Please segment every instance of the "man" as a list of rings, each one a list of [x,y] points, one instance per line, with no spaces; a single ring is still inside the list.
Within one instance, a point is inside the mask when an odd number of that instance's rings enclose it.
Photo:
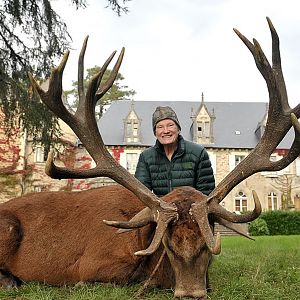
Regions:
[[[164,107],[158,106],[155,111],[152,118],[153,131],[157,139],[155,145],[143,151],[140,155],[135,175],[140,181],[158,196],[164,196],[175,188],[181,186],[191,186],[207,195],[215,188],[215,182],[210,160],[207,152],[203,146],[185,140],[180,134],[181,127],[176,114],[169,106]]]

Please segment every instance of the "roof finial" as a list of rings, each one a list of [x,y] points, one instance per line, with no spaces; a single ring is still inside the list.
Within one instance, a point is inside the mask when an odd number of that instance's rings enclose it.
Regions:
[[[204,93],[202,91],[201,98],[201,103],[204,103]]]
[[[131,110],[134,110],[134,101],[135,100],[131,99]]]
[[[194,111],[193,107],[191,107],[191,113],[190,118],[194,121],[196,117]]]

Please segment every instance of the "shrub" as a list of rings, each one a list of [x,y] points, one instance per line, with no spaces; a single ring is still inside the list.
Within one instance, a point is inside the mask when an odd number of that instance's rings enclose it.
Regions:
[[[270,232],[270,235],[299,235],[300,233],[300,212],[298,211],[283,211],[277,210],[279,211],[271,211],[265,212],[261,214],[260,218],[266,221],[268,228]]]
[[[270,234],[267,223],[264,219],[258,218],[257,219],[253,221],[249,224],[249,229],[248,227],[249,233],[250,235],[255,236],[269,235]]]

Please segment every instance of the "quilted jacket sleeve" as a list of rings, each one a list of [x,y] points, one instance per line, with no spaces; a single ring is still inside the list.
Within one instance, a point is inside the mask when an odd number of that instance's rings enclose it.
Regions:
[[[196,185],[196,189],[200,191],[206,195],[208,195],[214,190],[215,186],[215,181],[213,171],[209,157],[207,151],[203,149],[198,166],[197,172]]]
[[[139,158],[135,173],[135,177],[141,182],[148,188],[151,190],[152,190],[152,184],[151,177],[148,165],[145,160],[143,153],[140,154]]]

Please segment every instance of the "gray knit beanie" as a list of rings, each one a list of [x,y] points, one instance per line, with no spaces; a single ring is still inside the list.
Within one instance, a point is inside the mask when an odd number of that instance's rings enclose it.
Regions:
[[[179,128],[179,130],[181,130],[181,126],[180,125],[176,114],[172,108],[168,106],[164,107],[162,106],[158,106],[153,114],[152,119],[153,132],[155,133],[156,124],[161,121],[165,119],[170,119],[174,121],[177,125]]]

